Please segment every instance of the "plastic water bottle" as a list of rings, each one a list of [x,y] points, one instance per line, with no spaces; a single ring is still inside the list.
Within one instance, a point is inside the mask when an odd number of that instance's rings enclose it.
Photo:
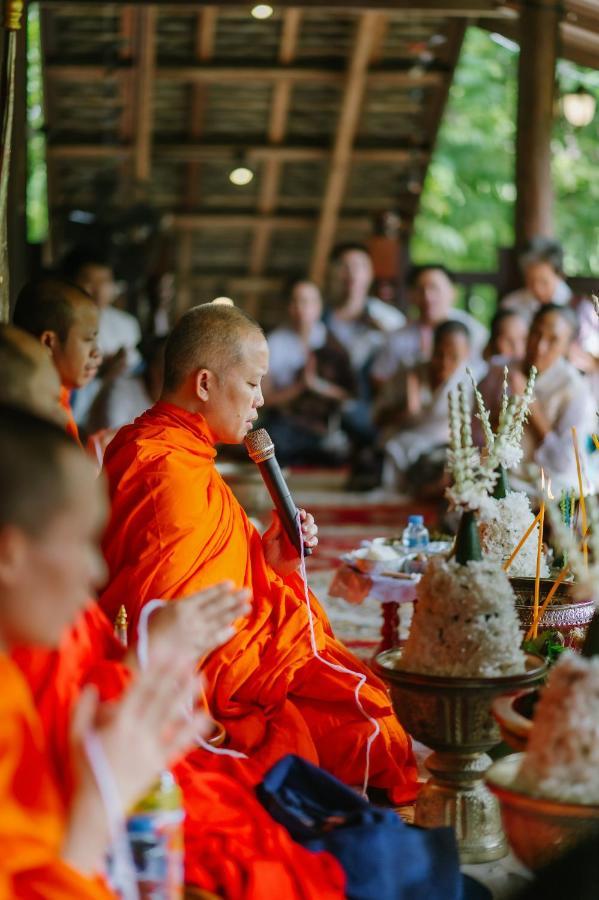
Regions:
[[[404,530],[402,536],[403,547],[408,551],[417,552],[425,551],[428,547],[429,543],[429,533],[424,524],[424,520],[422,515],[410,515],[408,519],[408,525]]]
[[[184,815],[181,792],[171,772],[164,771],[154,788],[134,809],[127,819],[127,831],[136,874],[140,900],[182,900],[184,883],[183,836]]]

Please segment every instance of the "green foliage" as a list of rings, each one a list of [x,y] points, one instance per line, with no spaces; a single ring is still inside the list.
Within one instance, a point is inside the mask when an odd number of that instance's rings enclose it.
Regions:
[[[30,243],[41,243],[47,238],[48,231],[47,176],[46,168],[44,124],[42,67],[39,8],[38,3],[31,3],[27,13],[27,186],[26,190],[27,238]]]
[[[513,220],[516,191],[514,185],[518,49],[507,42],[498,43],[488,32],[470,27],[466,36],[436,148],[425,183],[411,247],[413,259],[418,262],[439,258],[457,271],[496,270],[498,248],[513,245]],[[599,220],[596,209],[599,198],[599,112],[590,126],[574,130],[557,111],[552,145],[555,194],[556,232],[565,247],[566,271],[574,275],[586,275],[599,270]],[[599,98],[599,72],[582,68],[561,60],[558,66],[558,80],[562,90],[570,90],[581,84]],[[475,312],[483,312],[486,304],[483,296]]]

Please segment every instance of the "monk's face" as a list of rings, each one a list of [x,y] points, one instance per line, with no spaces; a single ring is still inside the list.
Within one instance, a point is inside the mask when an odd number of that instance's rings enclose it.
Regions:
[[[2,598],[2,617],[3,631],[10,643],[27,643],[56,646],[65,627],[71,624],[105,577],[105,569],[98,543],[107,508],[103,483],[95,477],[94,467],[78,449],[64,451],[65,483],[65,502],[39,534],[31,535],[18,528],[6,528],[0,535],[0,559],[3,585]],[[7,557],[7,545],[11,551]]]
[[[252,330],[241,338],[242,346],[241,358],[228,368],[224,368],[210,380],[202,410],[216,443],[234,444],[242,442],[258,416],[258,410],[264,403],[261,387],[262,381],[268,370],[268,345],[262,333]]]
[[[62,384],[70,390],[83,387],[96,376],[101,360],[97,344],[98,328],[98,309],[91,300],[82,298],[74,302],[75,310],[74,320],[63,343],[57,340],[52,347],[53,359],[60,376]]]

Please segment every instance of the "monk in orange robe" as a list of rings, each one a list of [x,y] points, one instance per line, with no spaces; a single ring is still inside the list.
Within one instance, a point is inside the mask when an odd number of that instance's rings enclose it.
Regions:
[[[69,806],[64,804],[48,761],[42,727],[27,686],[8,653],[19,642],[55,646],[65,625],[75,616],[98,579],[103,577],[103,563],[95,547],[99,525],[103,518],[103,500],[93,468],[62,430],[50,422],[10,407],[0,407],[0,674],[3,688],[0,703],[0,881],[9,897],[65,900],[69,898],[107,898],[112,896],[101,874],[109,844],[109,824],[92,768],[84,751],[85,735],[94,735],[109,767],[124,809],[145,794],[163,767],[188,747],[194,734],[207,728],[205,717],[194,716],[188,722],[177,699],[182,690],[197,689],[197,680],[188,674],[190,660],[175,650],[137,678],[119,703],[100,715],[94,691],[81,693],[71,729],[71,749],[77,761],[76,779]]]
[[[334,858],[325,853],[311,853],[294,842],[283,827],[273,821],[254,796],[253,789],[264,773],[250,761],[221,756],[197,747],[175,765],[173,771],[183,791],[185,808],[185,866],[187,882],[231,900],[268,900],[275,895],[294,900],[340,900],[344,895],[345,874]],[[70,743],[71,720],[84,684],[96,686],[101,701],[119,697],[137,668],[135,648],[127,649],[114,637],[113,626],[94,600],[87,605],[73,625],[64,632],[57,649],[30,645],[12,647],[11,656],[25,678],[40,721],[36,723],[36,736],[47,745],[44,771],[53,782],[52,795],[60,811],[69,807],[77,788]],[[148,622],[150,660],[169,644],[198,658],[229,635],[231,621],[243,611],[243,598],[222,585],[185,601],[156,610]],[[12,326],[0,325],[0,401],[33,408],[65,425],[58,404],[60,382],[50,357],[33,337]]]
[[[66,429],[75,440],[79,441],[78,429],[71,410],[70,399],[71,392],[88,384],[97,374],[101,361],[97,343],[99,316],[98,308],[84,290],[75,285],[57,278],[48,277],[25,285],[18,295],[13,316],[14,324],[37,338],[46,349],[58,372],[61,384],[59,402],[66,415]]]
[[[155,596],[177,599],[225,577],[252,589],[252,611],[234,637],[204,662],[209,706],[214,717],[225,725],[232,747],[245,751],[265,767],[291,751],[319,764],[350,785],[361,786],[365,773],[367,740],[374,727],[358,710],[354,694],[358,678],[332,669],[313,653],[303,583],[298,572],[299,560],[278,522],[262,539],[214,466],[217,443],[239,443],[251,428],[263,401],[260,384],[268,369],[268,346],[258,325],[236,308],[207,304],[186,312],[170,335],[165,351],[165,386],[161,401],[130,425],[122,428],[106,451],[105,464],[113,509],[103,545],[111,576],[100,601],[111,617],[125,597],[132,628],[144,604]],[[336,639],[314,595],[309,595],[314,618],[314,640],[320,656],[329,663],[366,676],[360,696],[364,709],[381,727],[370,753],[370,785],[385,789],[394,802],[410,801],[416,794],[416,768],[409,739],[393,715],[384,685]],[[316,529],[312,517],[302,513],[304,538],[309,547],[316,544]]]

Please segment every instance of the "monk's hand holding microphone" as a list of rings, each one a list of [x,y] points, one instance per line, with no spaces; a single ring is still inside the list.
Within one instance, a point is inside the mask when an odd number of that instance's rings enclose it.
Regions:
[[[318,543],[317,528],[313,516],[302,509],[298,510],[295,505],[276,459],[274,445],[267,431],[261,428],[249,432],[244,440],[249,456],[258,467],[268,491],[275,505],[274,521],[263,537],[263,545],[266,561],[282,577],[292,574],[300,566],[302,550],[304,556],[310,555]]]

